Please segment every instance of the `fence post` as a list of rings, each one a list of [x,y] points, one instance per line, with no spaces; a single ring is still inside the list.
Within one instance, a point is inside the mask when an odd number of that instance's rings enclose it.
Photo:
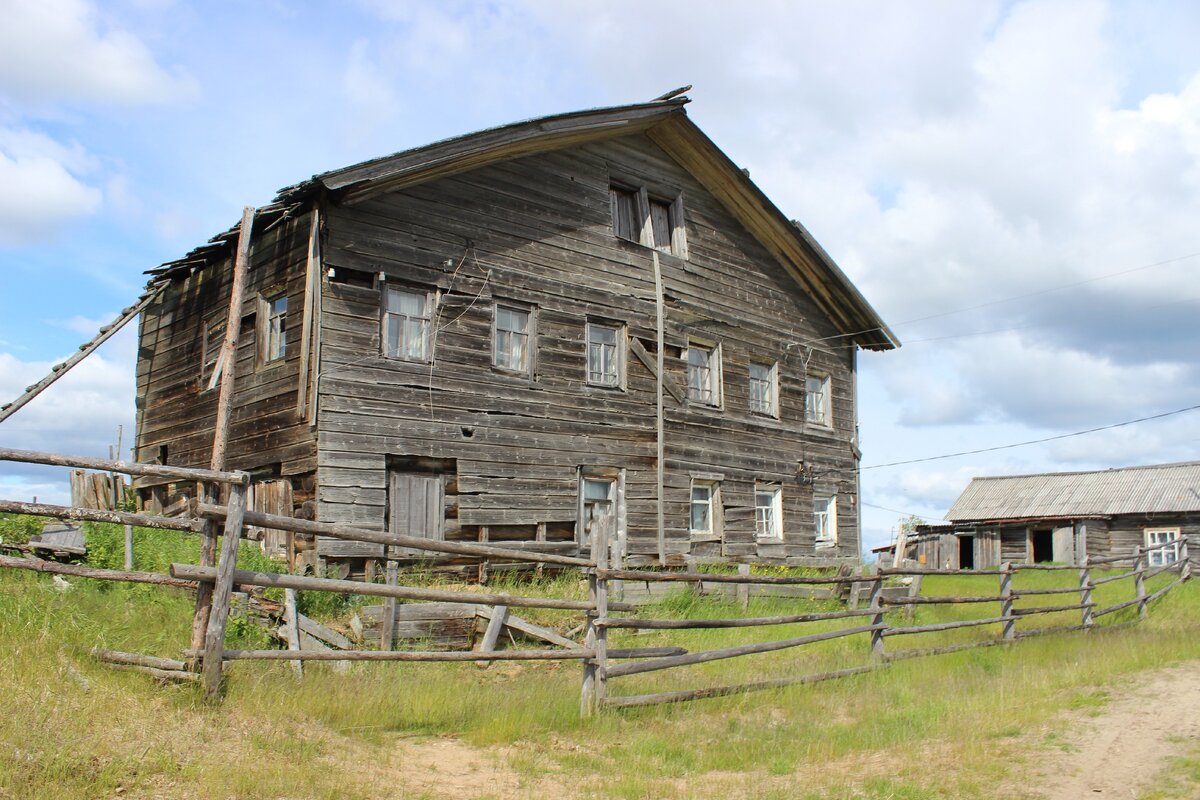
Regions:
[[[598,571],[608,569],[610,548],[608,524],[601,524],[594,527],[592,537],[592,560],[595,566],[588,575],[589,599],[595,607],[587,613],[585,648],[596,651],[594,658],[584,662],[584,670],[581,697],[581,713],[583,717],[593,716],[602,705],[607,693],[607,628],[597,624],[598,620],[608,621],[608,577],[598,575]]]
[[[1003,562],[1001,566],[1000,590],[1001,600],[1001,614],[1005,619],[1003,625],[1003,640],[1015,640],[1015,628],[1016,618],[1013,614],[1013,607],[1014,603],[1012,581],[1014,570],[1011,562]]]
[[[205,638],[203,665],[203,682],[207,698],[213,698],[219,693],[222,670],[225,631],[230,609],[231,596],[239,546],[243,530],[243,520],[246,509],[247,487],[241,483],[230,484],[229,506],[224,529],[221,556],[218,563],[216,580],[212,592],[212,601]]]
[[[1090,580],[1090,573],[1089,558],[1085,555],[1082,560],[1079,575],[1080,596],[1082,608],[1082,624],[1085,630],[1090,630],[1093,625],[1092,586]]]
[[[873,612],[871,617],[874,628],[871,632],[871,653],[873,658],[882,659],[885,652],[883,631],[882,627],[884,623],[884,608],[882,602],[882,590],[883,576],[878,566],[874,566],[874,573],[871,577],[872,583],[869,598],[869,610]]]
[[[1135,549],[1135,584],[1139,618],[1144,621],[1148,616],[1147,604],[1147,595],[1145,587],[1145,574],[1148,557],[1142,546]]]
[[[1181,582],[1189,580],[1191,572],[1190,563],[1188,552],[1188,538],[1186,534],[1181,534],[1179,556],[1182,563],[1180,570],[1180,578]]]
[[[736,589],[737,601],[740,608],[744,610],[748,608],[750,595],[750,588],[748,583],[738,583]],[[738,576],[749,576],[751,568],[749,563],[738,564]]]

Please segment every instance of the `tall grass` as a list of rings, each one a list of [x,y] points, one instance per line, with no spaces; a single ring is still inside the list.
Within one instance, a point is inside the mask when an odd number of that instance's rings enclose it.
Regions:
[[[1063,709],[1094,707],[1142,669],[1200,656],[1200,588],[1187,583],[1154,604],[1149,620],[1136,626],[1034,638],[1011,645],[902,661],[879,671],[820,684],[579,718],[580,667],[570,663],[492,664],[363,664],[342,675],[310,662],[300,683],[285,664],[240,661],[230,667],[224,704],[209,708],[193,687],[158,687],[141,675],[109,672],[86,655],[92,645],[175,657],[188,640],[192,603],[185,591],[74,580],[69,591],[56,591],[46,576],[9,572],[0,573],[0,798],[125,796],[248,797],[404,797],[402,768],[388,772],[390,782],[373,779],[373,765],[388,764],[398,736],[453,736],[505,755],[506,769],[518,771],[535,797],[547,776],[579,797],[739,797],[986,798],[1037,755]],[[610,691],[617,695],[737,683],[869,663],[869,642],[861,635],[796,649],[613,680]],[[839,620],[764,628],[638,632],[613,630],[612,646],[680,645],[697,651],[845,627],[858,621]],[[671,593],[643,616],[712,618],[832,610],[829,602],[754,598],[748,608],[684,588]],[[139,530],[139,568],[160,569],[172,560],[194,561],[195,537]],[[922,594],[997,595],[995,576],[926,577]],[[999,635],[995,626],[887,639],[888,649],[927,647]],[[488,587],[523,594],[582,597],[586,589],[576,575]],[[916,609],[912,624],[998,616],[998,603]],[[1066,573],[1020,572],[1016,588],[1071,586],[1078,576]],[[115,532],[101,527],[93,557],[103,565],[120,554]],[[1106,605],[1132,596],[1132,580],[1099,587],[1096,602]],[[521,616],[565,630],[572,615],[523,609]],[[1045,620],[1021,620],[1018,629],[1079,622],[1079,612],[1063,612]],[[1026,597],[1017,607],[1074,603],[1076,595]],[[1136,608],[1103,618],[1099,628],[1136,619]],[[901,610],[888,611],[891,624],[906,624]],[[1152,580],[1151,591],[1171,576]]]

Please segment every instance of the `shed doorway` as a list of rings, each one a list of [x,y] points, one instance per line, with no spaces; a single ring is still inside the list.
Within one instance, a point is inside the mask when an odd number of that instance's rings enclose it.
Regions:
[[[1048,563],[1054,561],[1054,538],[1052,529],[1037,529],[1030,532],[1030,545],[1032,563]]]
[[[959,569],[967,570],[971,570],[975,569],[975,536],[958,536],[958,557]]]

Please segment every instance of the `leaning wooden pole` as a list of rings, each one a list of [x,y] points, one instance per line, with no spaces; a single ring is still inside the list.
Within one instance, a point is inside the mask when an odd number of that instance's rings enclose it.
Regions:
[[[247,205],[243,213],[234,265],[224,338],[216,367],[220,372],[220,386],[218,395],[211,463],[213,470],[223,469],[231,419],[236,353],[248,266],[248,260],[255,209]],[[191,639],[191,650],[204,650],[214,586],[202,582],[198,587]],[[203,531],[199,559],[199,566],[210,567],[216,566],[216,549],[219,530],[216,521],[208,520]],[[211,485],[205,485],[206,501],[218,503]]]
[[[2,422],[29,402],[64,375],[119,331],[126,324],[135,317],[160,295],[166,283],[152,285],[132,306],[125,308],[113,322],[101,328],[97,336],[83,345],[72,355],[64,361],[54,366],[49,374],[36,383],[26,388],[25,392],[10,403],[0,406],[0,422]]]
[[[229,511],[225,523],[221,555],[211,597],[211,605],[205,639],[203,661],[203,683],[206,695],[210,699],[216,697],[220,690],[226,625],[230,611],[238,550],[242,536],[243,522],[247,499],[247,486],[236,484],[230,486]]]

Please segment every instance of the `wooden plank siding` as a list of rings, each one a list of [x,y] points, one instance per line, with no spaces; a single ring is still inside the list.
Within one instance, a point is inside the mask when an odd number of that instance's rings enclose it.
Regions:
[[[262,471],[276,475],[295,475],[316,470],[316,436],[296,411],[306,259],[312,215],[302,214],[254,236],[246,296],[239,323],[244,325],[236,356],[233,420],[226,461],[231,469]],[[141,315],[137,380],[137,460],[154,461],[165,446],[168,464],[187,466],[207,466],[211,453],[217,389],[207,389],[209,374],[202,375],[203,324],[226,324],[231,272],[228,260],[207,266],[172,282],[166,292]],[[260,293],[278,287],[287,291],[285,358],[260,365],[256,324]]]
[[[627,351],[624,389],[586,386],[586,325],[589,320],[619,322],[650,351],[656,348],[655,291],[650,248],[613,235],[608,193],[611,179],[648,186],[653,194],[681,194],[689,259],[659,252],[666,300],[665,367],[668,381],[687,387],[685,349],[692,336],[721,346],[723,408],[711,409],[665,397],[665,535],[672,564],[686,557],[758,559],[782,563],[858,555],[853,350],[805,344],[840,333],[769,252],[707,191],[648,138],[638,134],[511,160],[363,200],[352,206],[327,206],[323,264],[335,272],[321,280],[319,391],[317,418],[317,513],[320,520],[382,530],[387,524],[389,459],[403,456],[454,461],[458,493],[447,493],[447,539],[477,527],[574,523],[579,510],[577,470],[589,467],[625,470],[626,557],[633,564],[658,557],[654,374]],[[381,355],[381,287],[390,284],[439,292],[431,363],[401,361]],[[492,319],[496,300],[536,307],[532,374],[515,376],[492,367]],[[694,547],[687,532],[692,473],[720,473],[725,538]],[[751,358],[779,362],[779,420],[749,413],[748,377]],[[754,530],[754,482],[775,482],[783,488],[783,541],[758,542]],[[828,429],[804,423],[805,368],[830,377],[832,424]],[[815,548],[813,493],[837,495],[837,546]],[[296,241],[294,279],[302,287],[304,242]],[[369,546],[356,555],[382,556]]]

